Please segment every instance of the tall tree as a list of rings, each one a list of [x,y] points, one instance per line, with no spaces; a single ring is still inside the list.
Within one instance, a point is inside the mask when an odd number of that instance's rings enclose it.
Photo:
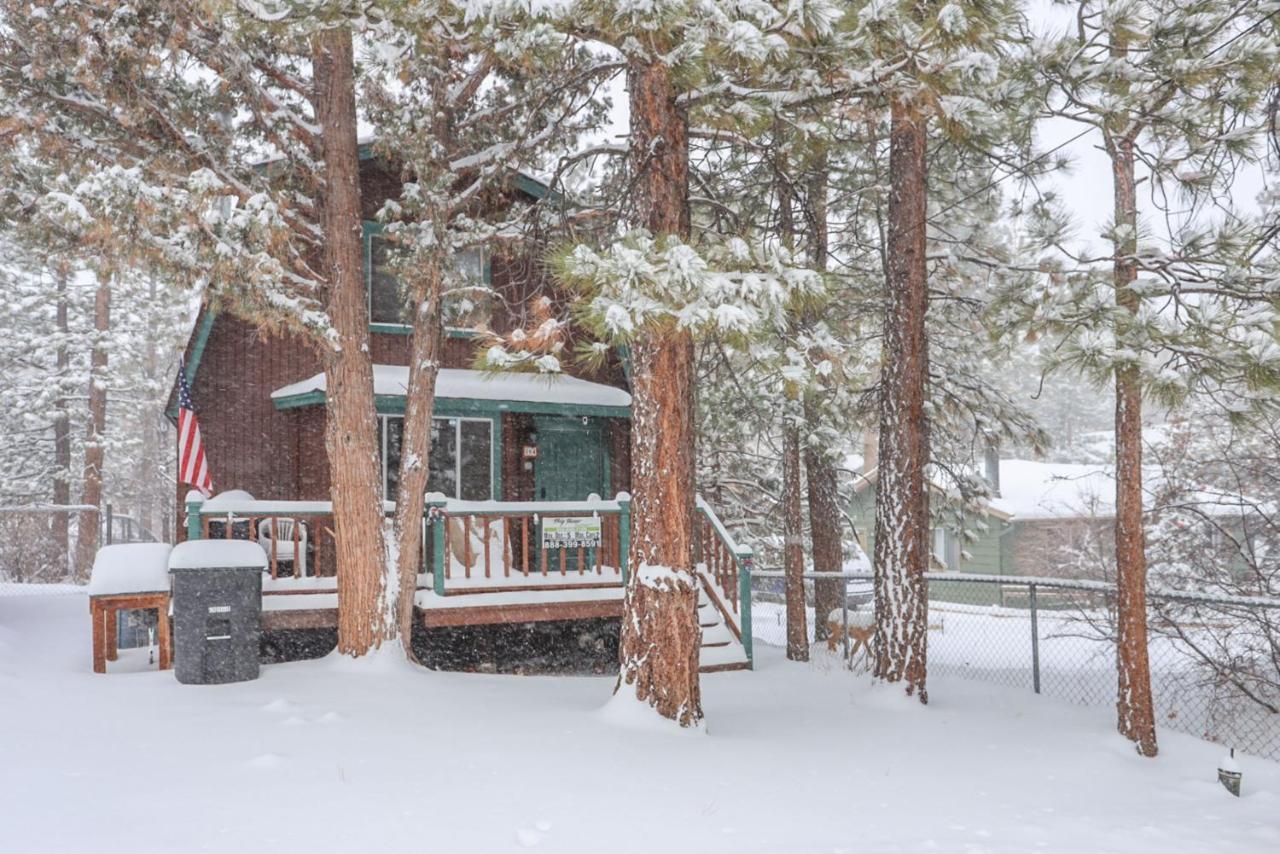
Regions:
[[[353,48],[351,30],[344,24],[326,27],[311,36],[317,122],[320,129],[322,173],[321,230],[325,237],[323,252],[327,283],[326,310],[336,341],[322,352],[326,384],[326,447],[332,475],[331,494],[337,531],[338,593],[339,600],[338,651],[359,656],[380,645],[396,628],[394,574],[382,570],[385,557],[381,487],[376,448],[376,431],[371,354],[368,347],[369,321],[363,275]],[[367,567],[370,553],[378,563]]]
[[[1271,15],[1256,20],[1244,13],[1253,5],[1211,0],[1190,4],[1161,0],[1134,0],[1122,3],[1083,0],[1072,4],[1075,22],[1071,36],[1043,44],[1039,59],[1054,87],[1047,113],[1080,122],[1098,131],[1112,171],[1113,217],[1107,236],[1111,249],[1107,277],[1078,254],[1070,259],[1084,271],[1058,280],[1069,286],[1036,313],[1070,336],[1057,358],[1115,383],[1118,730],[1148,757],[1158,752],[1147,655],[1146,548],[1143,520],[1143,401],[1148,395],[1172,405],[1200,386],[1220,394],[1224,386],[1241,385],[1251,392],[1271,381],[1275,372],[1258,363],[1247,341],[1258,319],[1246,317],[1249,303],[1265,303],[1257,274],[1249,275],[1250,226],[1233,212],[1223,223],[1212,224],[1212,206],[1230,208],[1230,184],[1239,164],[1256,158],[1256,120],[1251,118],[1269,82],[1263,69],[1275,60],[1274,46],[1261,31]],[[1143,243],[1138,194],[1139,181],[1151,181],[1153,207],[1167,211],[1169,195],[1181,195],[1185,204],[1163,250]],[[1113,346],[1101,346],[1093,334],[1102,329],[1115,338]]]
[[[94,320],[88,382],[88,398],[89,420],[85,442],[80,504],[96,508],[81,510],[78,517],[74,566],[76,580],[87,581],[99,543],[102,519],[103,477],[105,465],[105,438],[107,422],[108,352],[108,340],[111,330],[110,312],[112,271],[100,268],[97,272],[97,282],[94,304]]]
[[[361,270],[358,213],[351,219],[356,158],[350,51],[337,41],[352,10],[337,6],[318,15],[309,3],[255,6],[265,22],[232,4],[14,2],[0,6],[6,25],[0,32],[0,92],[4,96],[9,143],[0,155],[7,215],[38,216],[65,227],[128,234],[130,239],[99,244],[115,266],[208,285],[208,297],[269,328],[291,328],[320,353],[329,381],[330,450],[334,452],[335,510],[343,567],[339,647],[356,656],[378,645],[388,624],[393,586],[384,578],[385,566],[371,389],[362,298],[351,298]]]

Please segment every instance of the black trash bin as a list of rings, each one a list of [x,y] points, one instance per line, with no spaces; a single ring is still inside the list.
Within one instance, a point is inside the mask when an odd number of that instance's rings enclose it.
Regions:
[[[259,672],[259,651],[262,573],[267,563],[265,552],[258,543],[242,540],[195,540],[177,545],[170,554],[169,568],[172,578],[173,629],[176,679],[183,684],[217,684],[257,679]]]

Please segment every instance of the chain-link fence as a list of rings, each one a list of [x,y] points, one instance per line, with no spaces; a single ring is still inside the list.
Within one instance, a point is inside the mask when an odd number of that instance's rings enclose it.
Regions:
[[[1114,585],[1100,582],[929,572],[928,665],[930,676],[956,676],[1023,689],[1081,705],[1115,705],[1117,686],[1115,647]],[[1151,593],[1148,597],[1150,669],[1157,724],[1260,756],[1280,760],[1280,600],[1184,593]],[[843,604],[824,616],[818,628],[813,609],[813,578],[831,578],[831,574],[806,573],[808,629],[812,641],[816,630],[852,669],[869,669],[872,655],[873,599],[870,574],[844,574],[837,583],[844,587]],[[786,646],[786,612],[781,571],[753,572],[752,632],[756,645]]]

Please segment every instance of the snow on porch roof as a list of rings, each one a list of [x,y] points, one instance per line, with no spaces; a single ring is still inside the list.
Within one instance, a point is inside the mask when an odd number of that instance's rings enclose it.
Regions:
[[[566,412],[625,417],[629,415],[631,395],[625,390],[564,375],[553,376],[519,373],[489,373],[475,370],[440,369],[436,387],[436,399],[442,401],[485,401],[500,410],[552,413]],[[271,396],[278,409],[322,402],[326,386],[325,374],[319,373],[307,379],[275,390]],[[408,383],[408,366],[374,365],[374,394],[380,397],[405,397]]]

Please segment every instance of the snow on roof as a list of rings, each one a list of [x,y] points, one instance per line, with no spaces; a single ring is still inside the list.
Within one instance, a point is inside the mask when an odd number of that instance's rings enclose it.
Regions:
[[[1009,459],[1000,461],[1000,496],[991,500],[990,505],[1020,520],[1036,519],[1096,517],[1108,518],[1114,516],[1115,500],[1115,482],[1113,470],[1109,466],[1067,463],[1052,463],[1024,460]]]
[[[169,591],[168,564],[172,546],[164,543],[134,543],[105,546],[98,551],[92,569],[88,592],[90,596]]]
[[[265,550],[254,541],[213,539],[209,540],[189,540],[174,547],[168,559],[168,570],[179,570],[209,568],[267,568],[267,558]]]
[[[440,370],[436,386],[436,398],[444,399],[511,401],[590,406],[630,407],[631,395],[622,389],[569,376],[520,373],[492,373],[474,370],[445,368]],[[375,395],[404,396],[407,390],[409,370],[407,366],[373,365]],[[273,401],[313,392],[324,392],[326,388],[325,374],[319,373],[307,379],[277,389],[271,394]]]

